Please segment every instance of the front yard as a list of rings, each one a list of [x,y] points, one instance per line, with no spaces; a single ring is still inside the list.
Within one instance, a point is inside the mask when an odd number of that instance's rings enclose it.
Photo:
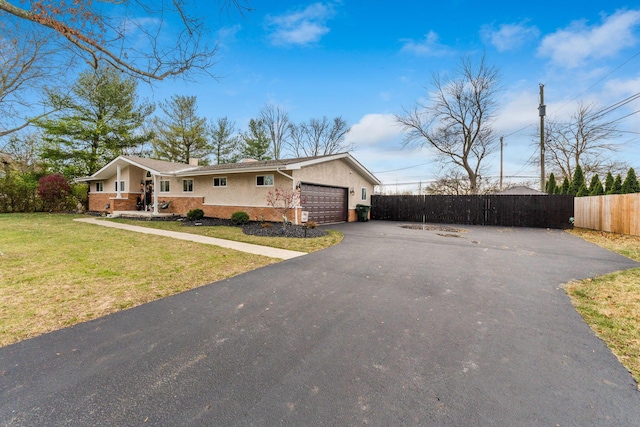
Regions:
[[[0,219],[0,347],[28,338],[125,309],[252,270],[279,261],[274,259],[207,245],[164,238],[74,222],[77,216],[50,214],[1,214]],[[341,233],[331,232],[328,237],[312,239],[292,239],[288,242],[250,236],[244,241],[308,252],[326,247],[341,240]],[[226,234],[214,236],[236,240],[233,230],[217,230]],[[159,224],[146,222],[145,226]]]

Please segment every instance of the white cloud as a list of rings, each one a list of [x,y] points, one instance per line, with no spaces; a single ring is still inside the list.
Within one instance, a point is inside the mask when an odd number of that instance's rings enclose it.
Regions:
[[[401,51],[421,56],[441,56],[453,53],[451,49],[448,47],[439,43],[439,36],[433,31],[431,31],[425,35],[424,40],[416,42],[412,39],[400,39],[403,44]]]
[[[278,45],[305,45],[318,42],[322,37],[330,31],[326,22],[336,14],[332,3],[315,3],[308,6],[304,10],[290,12],[279,16],[267,16],[267,26],[271,28],[272,32],[270,37],[273,44]]]
[[[624,49],[636,45],[638,40],[634,30],[640,23],[640,10],[619,11],[610,16],[604,17],[601,25],[588,26],[585,21],[576,21],[572,23],[565,29],[561,29],[543,38],[538,50],[538,56],[548,57],[557,65],[568,68],[576,68],[591,59],[600,59],[614,56]]]
[[[518,91],[520,92],[507,93],[503,96],[504,101],[501,109],[494,121],[494,129],[502,134],[509,134],[520,130],[528,126],[539,122],[538,108],[539,102],[539,94],[528,91]],[[536,131],[532,126],[531,130],[524,131],[524,134],[529,135]]]
[[[345,142],[354,144],[358,147],[371,146],[381,146],[395,144],[399,147],[399,142],[402,134],[402,130],[398,125],[393,114],[367,114],[361,118],[359,122],[351,127],[351,130],[347,133]]]
[[[242,28],[240,24],[229,27],[224,27],[220,29],[217,33],[219,42],[221,46],[226,46],[236,41],[236,35]]]
[[[606,82],[603,92],[615,99],[625,97],[640,92],[640,77],[637,77],[633,79],[613,79]]]
[[[529,41],[535,39],[539,36],[539,31],[537,27],[533,26],[528,26],[523,21],[522,23],[510,24],[502,24],[496,29],[491,26],[484,26],[481,31],[482,38],[495,47],[500,52],[517,49]]]

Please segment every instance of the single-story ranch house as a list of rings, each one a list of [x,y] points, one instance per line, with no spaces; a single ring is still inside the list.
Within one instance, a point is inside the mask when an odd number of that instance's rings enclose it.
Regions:
[[[300,223],[303,210],[308,212],[308,220],[320,223],[357,221],[356,204],[370,205],[370,198],[375,185],[379,185],[380,181],[347,152],[322,156],[264,161],[246,160],[240,163],[200,166],[194,158],[190,165],[130,156],[119,156],[93,175],[79,180],[89,183],[89,210],[115,214],[123,211],[150,210],[155,214],[168,213],[184,215],[192,209],[201,208],[207,217],[228,218],[236,211],[246,211],[252,220],[263,217],[269,221],[280,221],[281,217],[266,201],[268,192],[278,187],[300,190],[300,206],[289,213],[287,218],[295,223]]]

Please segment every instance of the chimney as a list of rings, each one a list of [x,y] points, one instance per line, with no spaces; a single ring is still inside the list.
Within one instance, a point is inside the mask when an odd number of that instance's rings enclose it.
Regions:
[[[198,166],[199,164],[199,158],[193,158],[192,156],[189,160],[189,165],[194,166]]]

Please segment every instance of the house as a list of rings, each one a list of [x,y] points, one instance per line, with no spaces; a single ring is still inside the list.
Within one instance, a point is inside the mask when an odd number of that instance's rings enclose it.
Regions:
[[[119,156],[91,176],[78,180],[89,183],[89,211],[117,212],[150,209],[154,214],[169,213],[184,215],[192,209],[201,208],[207,217],[230,218],[235,211],[246,211],[252,219],[264,218],[270,221],[281,221],[278,213],[266,203],[267,193],[278,187],[300,190],[300,204],[288,217],[295,223],[300,223],[302,210],[309,212],[309,221],[324,223],[357,221],[356,204],[370,205],[370,198],[375,186],[381,182],[349,153],[340,153],[322,156],[264,161],[246,160],[240,163],[199,166],[195,158],[190,165],[129,156]]]
[[[523,185],[519,185],[494,193],[500,195],[547,195],[544,192],[537,190],[531,188]]]

